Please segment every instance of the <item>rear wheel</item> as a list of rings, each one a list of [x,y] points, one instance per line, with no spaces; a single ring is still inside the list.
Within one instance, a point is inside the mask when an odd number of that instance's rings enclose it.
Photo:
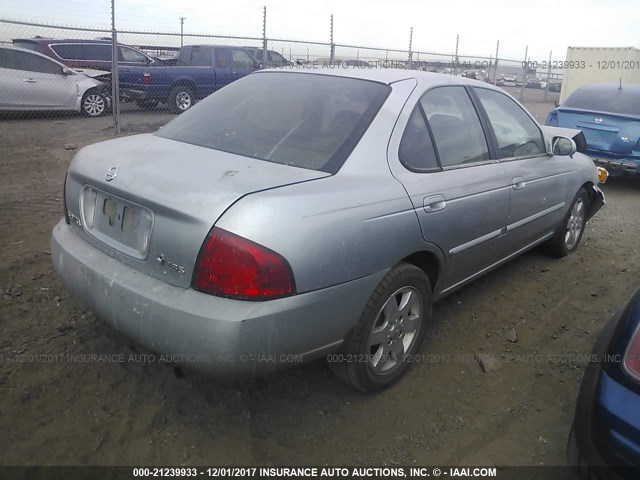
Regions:
[[[564,257],[576,251],[580,243],[583,234],[587,219],[587,213],[589,205],[589,197],[586,190],[582,187],[576,195],[572,204],[560,227],[554,236],[547,245],[547,251],[552,255],[558,257]]]
[[[95,90],[89,90],[84,95],[81,101],[81,111],[85,116],[94,117],[98,117],[104,115],[106,112],[108,103],[106,97],[102,94]]]
[[[190,87],[183,85],[177,85],[171,91],[168,98],[168,103],[170,110],[174,113],[181,113],[192,107],[195,102],[195,93]]]
[[[328,357],[330,367],[341,380],[364,392],[376,392],[388,387],[399,379],[409,367],[423,340],[431,314],[431,288],[428,278],[421,269],[406,263],[401,263],[388,272],[371,296],[355,328],[339,352]]]

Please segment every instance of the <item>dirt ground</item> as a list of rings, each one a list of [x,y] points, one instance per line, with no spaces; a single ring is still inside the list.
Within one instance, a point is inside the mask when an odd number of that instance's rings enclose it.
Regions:
[[[603,324],[639,285],[640,179],[633,178],[611,179],[604,187],[608,203],[589,224],[578,253],[562,260],[551,259],[536,249],[435,305],[433,326],[421,351],[429,354],[394,387],[376,396],[363,396],[336,380],[322,361],[262,378],[223,381],[156,362],[80,362],[89,354],[149,354],[147,350],[114,330],[69,296],[53,272],[49,252],[50,231],[62,215],[63,176],[76,150],[65,150],[65,144],[85,145],[112,137],[110,118],[86,119],[71,115],[58,115],[52,118],[0,116],[0,463],[6,465],[266,464],[489,465],[564,465],[567,438],[587,354]],[[123,117],[125,134],[153,131],[173,116],[156,111],[128,113]],[[541,122],[554,104],[542,102],[542,92],[526,92],[526,104]],[[504,356],[500,369],[484,374],[473,356],[480,353]],[[518,336],[515,344],[506,338],[513,328]],[[66,359],[51,361],[50,355],[62,355]]]

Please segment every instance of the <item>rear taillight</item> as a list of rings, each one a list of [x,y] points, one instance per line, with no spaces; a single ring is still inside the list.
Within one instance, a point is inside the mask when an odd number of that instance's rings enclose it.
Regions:
[[[623,363],[624,367],[628,374],[638,381],[640,381],[640,326],[639,326],[632,337],[624,357]]]
[[[280,255],[267,248],[219,228],[215,227],[210,232],[202,247],[197,261],[193,279],[193,287],[202,292],[230,298],[249,300],[266,300],[295,294],[295,286],[292,272],[288,262]]]
[[[151,74],[146,72],[142,74],[142,83],[145,84],[152,84],[153,82]]]
[[[70,225],[70,220],[68,212],[67,204],[66,199],[66,186],[68,174],[68,171],[66,175],[65,173],[65,177],[63,187],[63,201],[64,215],[66,223]]]

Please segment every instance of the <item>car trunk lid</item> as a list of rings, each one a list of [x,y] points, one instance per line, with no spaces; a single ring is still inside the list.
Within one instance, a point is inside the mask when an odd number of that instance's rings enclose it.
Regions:
[[[637,122],[620,116],[597,112],[565,110],[559,109],[557,116],[559,126],[579,129],[583,131],[589,150],[609,153],[615,155],[631,155],[637,144],[639,137]]]
[[[324,172],[278,164],[201,147],[146,134],[95,144],[80,151],[70,167],[65,194],[73,228],[86,240],[104,252],[143,272],[178,286],[186,287],[190,285],[194,265],[201,246],[209,231],[226,209],[243,196],[256,192],[324,177],[330,175]]]

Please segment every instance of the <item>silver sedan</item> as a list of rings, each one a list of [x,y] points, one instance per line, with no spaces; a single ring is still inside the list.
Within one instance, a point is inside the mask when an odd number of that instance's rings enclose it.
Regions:
[[[106,321],[169,359],[219,374],[257,374],[325,356],[340,378],[362,391],[375,392],[393,383],[407,370],[429,327],[433,303],[534,246],[544,243],[551,254],[562,257],[577,250],[587,221],[604,203],[597,170],[590,158],[576,151],[575,130],[543,130],[522,106],[502,90],[474,80],[426,72],[358,68],[260,71],[223,88],[154,133],[117,139],[83,148],[76,156],[65,179],[65,216],[53,230],[52,257],[55,269],[69,290]]]

